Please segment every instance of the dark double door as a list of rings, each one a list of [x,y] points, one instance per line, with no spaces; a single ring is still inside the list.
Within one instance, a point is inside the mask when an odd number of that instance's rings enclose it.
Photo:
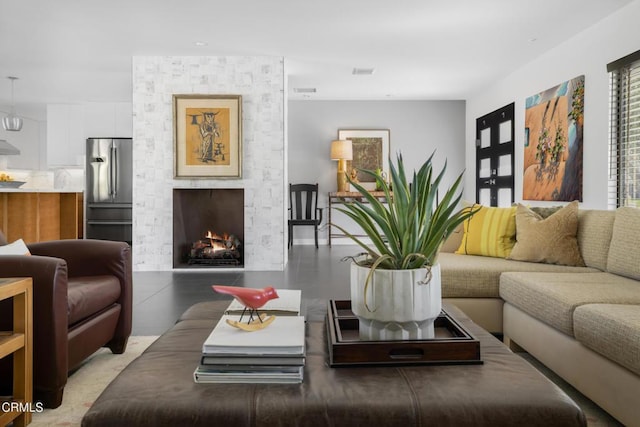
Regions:
[[[486,206],[492,206],[509,207],[514,201],[514,105],[513,103],[477,119],[476,124],[476,202]]]

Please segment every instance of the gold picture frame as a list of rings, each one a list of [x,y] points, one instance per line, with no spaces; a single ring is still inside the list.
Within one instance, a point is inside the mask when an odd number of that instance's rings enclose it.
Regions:
[[[178,94],[173,96],[174,154],[174,177],[187,179],[200,178],[241,178],[242,174],[242,97],[238,95],[216,95]]]
[[[381,169],[384,175],[389,179],[390,132],[390,129],[338,129],[338,139],[343,140],[352,140],[353,160],[347,161],[347,173],[351,174],[352,170],[357,169],[365,169],[372,170]],[[376,189],[376,184],[373,178],[360,172],[357,176],[359,183],[367,190],[372,191]]]

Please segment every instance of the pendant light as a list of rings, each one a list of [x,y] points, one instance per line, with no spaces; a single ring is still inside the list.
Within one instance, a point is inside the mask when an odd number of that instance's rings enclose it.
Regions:
[[[7,116],[3,118],[2,122],[3,128],[7,131],[20,131],[23,124],[23,119],[15,115],[14,89],[14,82],[19,78],[10,76],[6,78],[11,79],[11,112]]]

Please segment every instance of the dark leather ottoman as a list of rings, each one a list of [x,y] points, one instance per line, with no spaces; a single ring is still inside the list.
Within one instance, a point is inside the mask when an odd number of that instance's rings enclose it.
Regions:
[[[474,324],[454,306],[447,309],[481,341],[483,365],[353,368],[328,368],[326,334],[323,319],[327,302],[310,303],[303,310],[307,316],[307,353],[304,383],[299,385],[233,384],[196,384],[193,380],[193,372],[199,362],[202,344],[228,304],[224,301],[200,303],[189,309],[171,330],[167,331],[109,385],[82,419],[83,426],[315,426],[506,426],[586,426],[586,420],[580,408],[556,386],[517,355],[512,354],[502,343]]]

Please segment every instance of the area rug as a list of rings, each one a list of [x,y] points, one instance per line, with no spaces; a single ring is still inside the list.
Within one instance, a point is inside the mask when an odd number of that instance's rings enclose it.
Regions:
[[[127,348],[124,354],[116,355],[106,348],[102,348],[91,356],[69,377],[64,391],[62,405],[55,409],[46,409],[40,413],[34,413],[30,426],[57,426],[72,427],[81,425],[81,419],[100,394],[117,375],[121,371],[138,356],[152,343],[159,337],[156,336],[137,336],[129,338]]]

